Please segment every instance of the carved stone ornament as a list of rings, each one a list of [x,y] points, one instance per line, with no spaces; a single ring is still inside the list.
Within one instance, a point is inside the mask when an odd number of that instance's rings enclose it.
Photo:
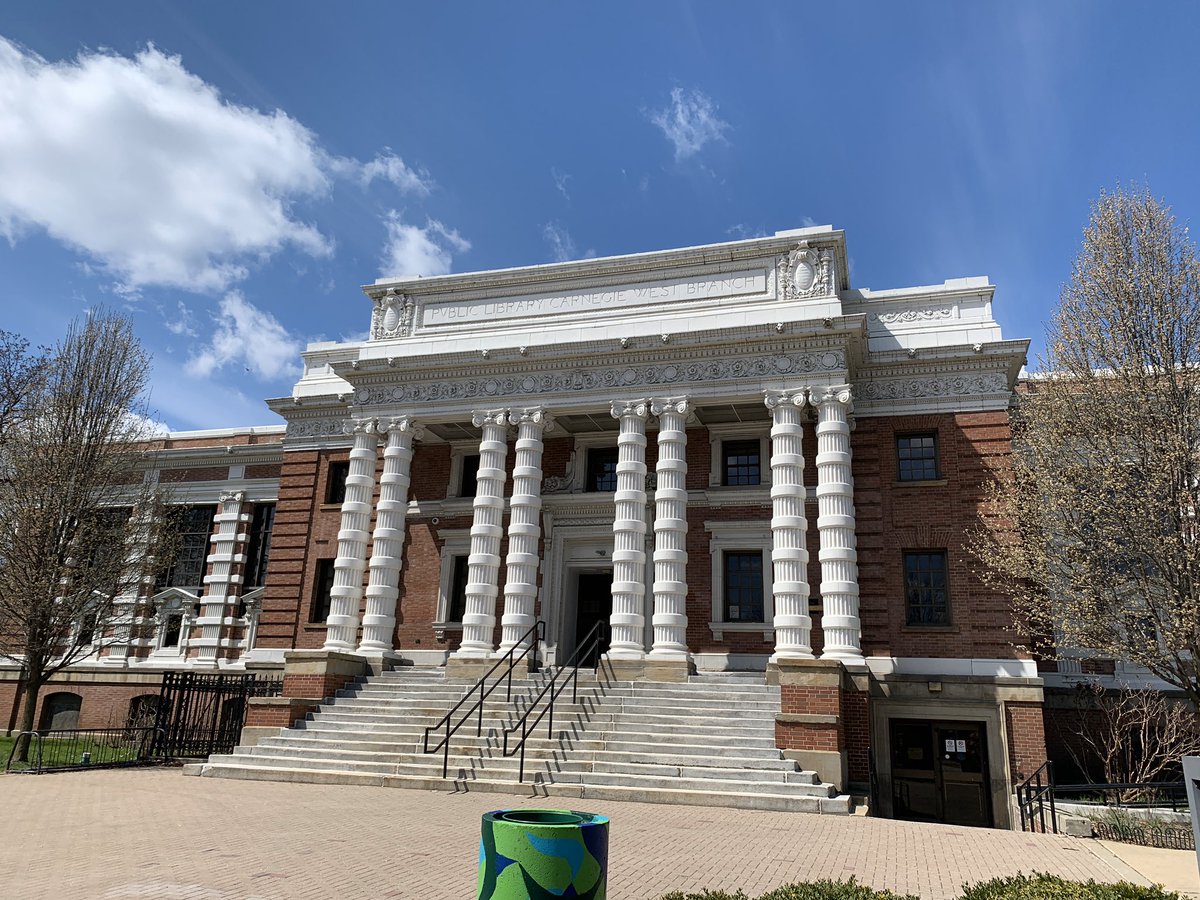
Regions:
[[[849,385],[818,387],[810,390],[810,401],[814,407],[829,403],[836,403],[845,405],[848,409],[852,409],[852,392]]]
[[[398,292],[393,288],[389,288],[384,296],[375,300],[372,316],[371,340],[384,340],[405,337],[411,335],[415,312],[415,304],[412,298],[407,295]]]
[[[613,401],[611,405],[611,414],[613,418],[618,419],[629,417],[633,417],[641,419],[645,419],[649,413],[649,401],[645,399],[639,399],[628,401]]]
[[[888,312],[872,313],[870,318],[885,325],[896,324],[910,324],[954,318],[954,307],[947,306],[924,309],[910,309]]]
[[[807,241],[802,241],[784,257],[780,257],[778,268],[781,282],[780,288],[783,299],[806,299],[833,295],[832,260],[829,251],[811,247]]]
[[[570,491],[574,483],[575,468],[577,463],[577,451],[571,451],[563,476],[553,476],[545,478],[542,489],[542,494],[549,494],[566,493]]]

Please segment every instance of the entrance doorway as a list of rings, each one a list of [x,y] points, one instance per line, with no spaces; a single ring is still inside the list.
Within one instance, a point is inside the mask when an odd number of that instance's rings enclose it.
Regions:
[[[577,577],[575,630],[574,631],[574,647],[578,647],[587,637],[597,622],[608,622],[612,612],[612,597],[611,593],[613,577],[612,570],[595,572],[580,572]],[[607,651],[609,646],[607,633],[598,648],[594,649],[584,658],[580,660],[580,665],[594,667],[598,661],[600,654]]]
[[[986,752],[986,726],[979,722],[952,722],[892,719],[890,724],[893,813],[898,818],[987,827],[992,825],[989,776]]]

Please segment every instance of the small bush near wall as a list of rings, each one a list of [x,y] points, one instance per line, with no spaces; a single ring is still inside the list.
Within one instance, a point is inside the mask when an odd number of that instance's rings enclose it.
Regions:
[[[912,895],[898,895],[886,890],[880,891],[859,883],[852,878],[847,881],[823,880],[785,885],[761,895],[755,900],[920,900]],[[739,890],[733,893],[722,891],[705,891],[697,893],[686,893],[675,892],[664,896],[661,900],[752,900]]]
[[[1035,873],[1029,876],[1021,874],[965,886],[960,900],[1181,900],[1180,895],[1157,886],[1145,887],[1123,882],[1114,884],[1100,883],[1090,880],[1085,883],[1067,880],[1048,874]]]

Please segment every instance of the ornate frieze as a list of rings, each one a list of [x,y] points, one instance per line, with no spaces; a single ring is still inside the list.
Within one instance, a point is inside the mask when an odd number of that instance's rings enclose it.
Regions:
[[[846,365],[845,351],[838,349],[813,352],[731,356],[724,358],[599,368],[505,374],[491,373],[478,376],[421,381],[407,379],[401,384],[372,386],[361,390],[355,395],[356,402],[366,405],[447,401],[553,394],[569,395],[594,390],[613,389],[628,390],[659,385],[686,385],[787,375],[802,375],[842,370]]]
[[[835,295],[832,255],[829,250],[810,246],[809,241],[801,241],[787,254],[779,258],[778,269],[780,276],[780,292],[782,299],[809,299]]]
[[[914,324],[942,320],[949,320],[954,318],[954,307],[950,306],[937,307],[920,309],[906,309],[887,312],[871,313],[869,319],[884,325],[903,324]]]
[[[909,398],[920,398],[998,393],[1009,393],[1008,378],[1001,372],[975,375],[953,375],[882,380],[866,380],[855,384],[855,392],[865,400],[899,400]]]

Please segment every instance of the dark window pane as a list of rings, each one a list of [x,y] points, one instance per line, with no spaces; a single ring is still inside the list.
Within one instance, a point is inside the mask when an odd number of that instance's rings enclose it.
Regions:
[[[167,617],[164,637],[162,645],[165,648],[173,648],[179,646],[182,626],[182,614],[172,614]]]
[[[318,561],[310,617],[310,622],[324,624],[329,616],[331,592],[334,581],[334,559],[323,559]]]
[[[481,458],[479,454],[465,455],[462,459],[462,470],[458,497],[475,497],[477,490],[477,478]]]
[[[447,614],[447,622],[461,623],[465,610],[469,568],[467,556],[455,556],[453,560],[453,565]]]
[[[727,551],[724,555],[724,598],[725,622],[762,622],[764,617],[763,604],[763,555],[761,551]]]
[[[276,508],[274,504],[258,504],[254,507],[248,544],[246,570],[244,584],[246,588],[260,587],[264,584],[270,548],[271,536]]]
[[[211,505],[187,507],[174,511],[167,526],[173,530],[177,543],[175,555],[169,567],[160,574],[156,589],[160,591],[169,587],[181,587],[198,593],[202,587],[216,507]]]
[[[590,448],[587,452],[586,490],[594,492],[611,492],[616,490],[617,484],[616,468],[618,461],[618,447],[610,448]]]
[[[898,481],[936,480],[939,476],[938,468],[936,434],[928,434],[897,436]]]
[[[346,480],[349,473],[350,461],[337,461],[329,463],[327,479],[325,503],[343,503],[346,495]]]
[[[761,441],[753,440],[723,441],[723,485],[730,486],[760,485],[761,481]]]
[[[904,557],[906,601],[906,620],[908,625],[950,625],[947,584],[947,564],[945,551],[934,552],[905,552]]]

